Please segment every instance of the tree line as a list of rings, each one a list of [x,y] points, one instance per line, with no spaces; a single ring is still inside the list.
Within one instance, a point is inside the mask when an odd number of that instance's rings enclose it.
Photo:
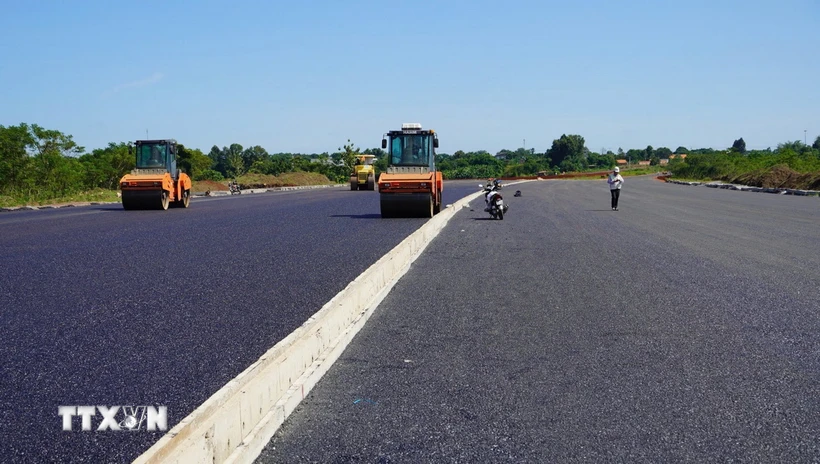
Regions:
[[[782,167],[800,173],[814,173],[820,176],[820,135],[811,146],[799,141],[781,143],[774,149],[768,148],[764,150],[747,150],[742,138],[736,141],[731,148],[724,150],[701,149],[691,151],[686,158],[676,158],[670,161],[668,169],[674,177],[694,179],[708,179],[742,183],[748,183],[749,175],[762,174],[776,167]]]
[[[798,141],[781,144],[775,149],[747,151],[743,138],[735,140],[728,150],[705,148],[690,150],[681,146],[674,150],[664,147],[595,152],[588,149],[582,136],[575,134],[563,134],[544,152],[521,148],[513,150],[504,149],[494,154],[484,151],[441,153],[437,155],[437,165],[446,179],[531,176],[543,171],[575,172],[589,170],[607,170],[616,165],[616,159],[625,159],[632,163],[643,160],[655,165],[674,154],[687,154],[685,160],[679,157],[672,160],[669,169],[677,176],[699,178],[724,176],[746,170],[760,169],[777,164],[784,164],[800,172],[820,171],[820,135],[811,146]],[[34,124],[22,123],[16,126],[0,126],[0,194],[24,201],[41,201],[95,189],[117,190],[120,177],[134,168],[135,162],[126,142],[112,143],[89,152],[74,141],[72,136]],[[335,151],[311,154],[293,153],[270,153],[260,145],[245,147],[237,143],[221,147],[214,145],[207,154],[198,149],[177,144],[178,165],[196,181],[233,179],[248,173],[274,175],[290,172],[315,172],[325,175],[330,181],[345,183],[350,175],[355,158],[359,154],[374,154],[377,173],[387,168],[387,153],[379,148],[360,149],[349,140]]]

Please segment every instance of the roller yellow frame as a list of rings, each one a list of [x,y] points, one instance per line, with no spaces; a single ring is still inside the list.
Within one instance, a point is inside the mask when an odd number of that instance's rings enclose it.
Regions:
[[[351,190],[375,190],[375,170],[373,164],[375,160],[375,155],[358,155],[356,158],[356,163],[350,178],[350,186]]]

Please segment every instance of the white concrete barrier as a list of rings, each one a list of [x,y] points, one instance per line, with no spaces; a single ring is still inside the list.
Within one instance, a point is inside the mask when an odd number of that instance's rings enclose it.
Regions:
[[[184,419],[137,459],[134,463],[246,463],[255,459],[280,426],[330,367],[370,316],[378,304],[456,212],[482,193],[478,191],[444,209],[375,263],[326,304],[300,327],[281,341]]]

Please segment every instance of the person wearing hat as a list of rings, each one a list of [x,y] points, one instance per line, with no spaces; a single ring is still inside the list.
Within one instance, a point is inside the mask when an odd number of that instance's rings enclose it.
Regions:
[[[613,211],[618,211],[618,202],[620,193],[623,183],[624,179],[619,173],[619,167],[616,166],[613,171],[608,177],[607,181],[610,186],[611,198],[611,206]]]

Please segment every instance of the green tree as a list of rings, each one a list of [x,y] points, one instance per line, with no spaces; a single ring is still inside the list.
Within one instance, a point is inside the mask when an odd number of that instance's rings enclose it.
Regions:
[[[305,156],[296,154],[297,155],[291,154],[290,162],[291,168],[287,172],[301,171],[308,172],[312,169],[310,166],[311,162],[309,158]],[[331,154],[331,159],[333,156]]]
[[[348,139],[346,144],[341,148],[339,148],[338,157],[339,160],[346,170],[347,173],[352,173],[353,171],[357,156],[361,155],[360,149],[357,147]]]
[[[583,159],[579,156],[571,156],[564,159],[559,165],[562,172],[578,172],[584,170],[584,163]]]
[[[224,176],[218,171],[210,169],[205,169],[197,174],[193,180],[203,180],[220,181],[224,181]]]
[[[362,151],[362,154],[374,155],[377,158],[384,157],[388,156],[386,151],[381,149],[382,148],[369,148]],[[448,155],[441,154],[437,154],[437,156],[446,156]]]
[[[797,140],[779,144],[776,150],[777,154],[785,151],[790,151],[796,154],[803,153],[809,147],[801,141]]]
[[[689,152],[690,151],[686,148],[682,146],[679,146],[674,152],[674,154],[688,154]]]
[[[48,130],[41,127],[36,124],[32,124],[29,128],[31,136],[31,140],[29,146],[29,153],[34,155],[53,154],[64,156],[79,156],[85,149],[79,146],[73,141],[73,137],[56,130]]]
[[[587,159],[587,168],[594,169],[608,169],[612,167],[616,164],[614,155],[611,151],[603,155],[595,153],[591,153]]]
[[[507,161],[509,161],[513,159],[514,153],[513,151],[507,149],[503,149],[496,153],[496,158]]]
[[[629,163],[633,163],[644,158],[645,150],[629,149],[625,156]]]
[[[652,158],[655,154],[654,148],[650,145],[649,144],[643,152],[643,160],[648,160]]]
[[[237,143],[233,143],[229,147],[221,149],[225,155],[225,159],[227,163],[227,170],[230,177],[236,177],[240,176],[246,172],[245,161],[242,155],[243,153],[243,146]]]
[[[812,148],[816,150],[820,150],[820,136],[817,136],[817,137],[812,145]]]
[[[181,169],[193,179],[201,180],[200,176],[206,171],[210,171],[213,163],[211,158],[198,149],[191,149],[186,147],[182,144],[177,144],[177,166]]]
[[[218,146],[214,145],[209,152],[208,156],[211,160],[211,168],[219,172],[224,176],[228,176],[228,172],[227,149],[220,149]]]
[[[246,149],[242,151],[242,157],[244,166],[247,171],[252,165],[258,161],[261,161],[269,157],[269,155],[265,149],[258,145],[251,147]]]
[[[660,159],[668,158],[673,152],[672,151],[672,150],[666,147],[660,147],[655,150],[655,156],[656,156]]]
[[[21,124],[18,126],[13,126],[5,127],[0,124],[0,191],[9,191],[20,187],[30,171],[28,167],[30,163],[30,159],[27,152],[27,148],[33,141],[27,124]]]
[[[511,156],[509,160],[518,163],[525,163],[529,159],[534,156],[534,149],[526,149],[522,147],[517,149]]]
[[[746,144],[742,137],[733,142],[732,149],[733,150],[739,153],[744,154],[746,153]]]
[[[553,163],[560,166],[565,159],[572,158],[579,160],[583,158],[585,148],[585,141],[583,137],[579,135],[569,135],[563,134],[560,138],[553,141],[552,146],[548,151],[548,155]],[[569,165],[575,165],[571,163]]]
[[[135,167],[135,157],[129,152],[127,143],[123,142],[116,144],[112,142],[105,148],[92,150],[92,153],[83,155],[78,159],[83,165],[85,172],[85,187],[92,188],[116,189],[120,178]]]
[[[32,199],[41,200],[79,191],[84,187],[85,171],[77,156],[85,150],[75,143],[72,136],[59,131],[46,129],[36,124],[21,124],[16,127],[0,127],[0,171],[3,175],[1,187],[3,191]]]

